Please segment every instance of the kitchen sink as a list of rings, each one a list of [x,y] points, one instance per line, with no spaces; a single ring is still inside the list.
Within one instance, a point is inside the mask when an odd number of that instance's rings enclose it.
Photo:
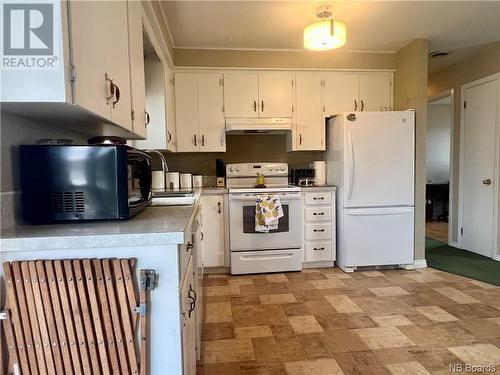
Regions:
[[[153,199],[157,197],[171,198],[182,197],[194,197],[194,192],[190,191],[153,191],[152,195]]]
[[[191,191],[152,191],[152,206],[165,206],[186,205],[190,205],[195,204],[196,200],[195,192]]]

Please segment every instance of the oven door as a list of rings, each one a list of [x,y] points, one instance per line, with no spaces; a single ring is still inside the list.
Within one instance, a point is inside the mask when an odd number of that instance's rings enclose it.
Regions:
[[[268,233],[255,232],[255,207],[258,194],[245,194],[231,193],[229,197],[230,235],[230,251],[237,251],[287,249],[301,248],[303,240],[303,228],[300,192],[288,192],[284,193],[276,193],[280,198],[281,203],[284,215],[279,221],[278,229],[272,230]]]

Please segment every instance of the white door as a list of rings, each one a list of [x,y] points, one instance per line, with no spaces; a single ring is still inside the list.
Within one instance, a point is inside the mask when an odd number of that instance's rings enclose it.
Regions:
[[[222,195],[209,195],[201,197],[201,202],[203,209],[204,222],[203,231],[203,255],[204,265],[207,267],[223,267],[225,263],[224,222],[224,200]]]
[[[292,117],[293,91],[293,75],[289,74],[269,73],[264,73],[259,75],[259,109],[260,117]]]
[[[296,150],[325,150],[325,119],[322,112],[321,89],[321,75],[304,75],[296,75],[296,101],[295,124],[295,133]]]
[[[222,75],[218,74],[198,74],[198,117],[200,140],[200,151],[209,152],[226,152],[226,144],[225,125],[223,109],[223,98]]]
[[[358,96],[358,75],[332,74],[328,74],[324,76],[323,103],[325,116],[336,115],[349,111],[355,111],[359,109]]]
[[[144,61],[143,34],[142,15],[143,11],[141,3],[136,1],[127,1],[128,13],[128,32],[130,56],[130,72],[131,100],[132,110],[134,115],[132,121],[132,128],[133,132],[141,136],[146,137],[145,94],[145,74]]]
[[[224,75],[224,95],[225,117],[258,117],[258,102],[259,98],[258,85],[258,73],[228,73]]]
[[[414,111],[403,111],[401,112],[358,112],[354,114],[344,113],[344,179],[345,183],[344,196],[344,207],[355,207],[400,206],[414,204]]]
[[[354,266],[393,265],[413,263],[414,255],[414,207],[385,207],[383,208],[360,208],[343,210],[344,220],[343,230],[344,242],[344,253],[346,257],[345,266]]]
[[[177,147],[177,151],[182,152],[187,152],[198,151],[201,145],[201,141],[198,130],[198,80],[197,74],[193,73],[175,73],[175,105],[176,125]],[[202,100],[207,100],[207,97]]]
[[[391,74],[367,74],[359,76],[359,93],[358,110],[365,111],[386,111],[391,109]]]
[[[466,106],[463,112],[464,116],[462,148],[462,224],[463,231],[462,240],[462,248],[491,257],[493,246],[494,220],[495,134],[496,120],[498,101],[498,79],[464,89]]]

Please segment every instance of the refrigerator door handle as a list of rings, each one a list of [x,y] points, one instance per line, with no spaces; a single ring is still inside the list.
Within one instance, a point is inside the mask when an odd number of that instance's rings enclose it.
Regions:
[[[348,182],[347,199],[350,200],[352,196],[352,192],[354,180],[354,153],[352,135],[350,131],[347,132],[348,154],[349,159],[348,170]]]
[[[392,215],[396,215],[413,214],[415,208],[411,207],[391,207],[387,208],[369,208],[365,209],[361,208],[353,209],[348,209],[346,213],[350,216],[371,216]]]

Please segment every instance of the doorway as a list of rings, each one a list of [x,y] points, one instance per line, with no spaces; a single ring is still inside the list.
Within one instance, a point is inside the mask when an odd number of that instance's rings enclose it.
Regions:
[[[500,131],[498,124],[498,119],[500,115],[499,101],[500,87],[500,73],[467,84],[462,86],[463,106],[461,120],[460,198],[459,218],[460,228],[460,244],[462,248],[487,257],[498,259],[498,184],[494,182],[499,178],[499,143],[498,138]]]
[[[453,91],[447,91],[432,98],[428,103],[427,151],[426,160],[426,237],[443,243],[449,243],[450,200],[451,160],[451,144],[453,113]]]

